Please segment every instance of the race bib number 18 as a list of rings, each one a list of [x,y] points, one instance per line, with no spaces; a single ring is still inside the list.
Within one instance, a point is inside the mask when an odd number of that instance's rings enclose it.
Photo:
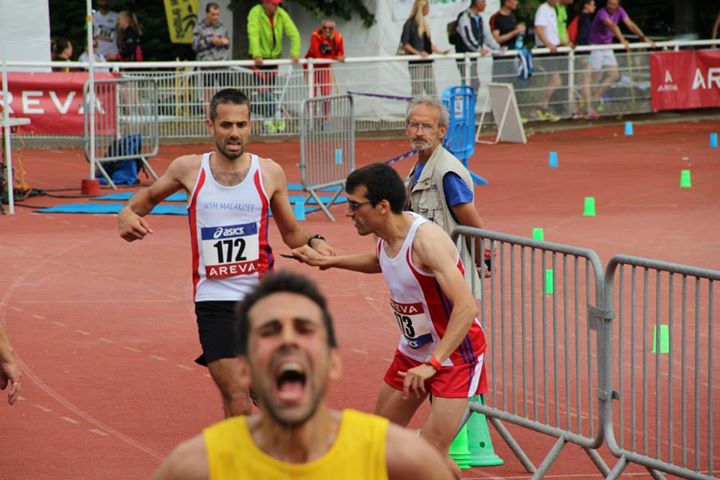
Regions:
[[[222,279],[242,275],[252,274],[259,270],[259,245],[257,223],[253,222],[245,224],[201,228],[201,251],[208,279]]]
[[[399,303],[391,300],[391,305],[392,311],[398,323],[398,325],[408,344],[411,348],[418,349],[433,341],[431,333],[427,323],[427,319],[424,311],[422,303],[408,304]]]

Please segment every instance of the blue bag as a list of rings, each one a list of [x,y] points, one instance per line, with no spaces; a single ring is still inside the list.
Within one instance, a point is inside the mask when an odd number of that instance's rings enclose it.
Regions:
[[[139,157],[112,162],[104,162],[103,167],[116,185],[133,185],[138,183],[138,174],[142,165],[142,161]],[[109,147],[107,153],[107,157],[137,155],[139,156],[142,148],[142,136],[137,134],[122,137],[114,141]],[[100,179],[100,183],[104,185],[108,183],[98,170],[95,175]]]

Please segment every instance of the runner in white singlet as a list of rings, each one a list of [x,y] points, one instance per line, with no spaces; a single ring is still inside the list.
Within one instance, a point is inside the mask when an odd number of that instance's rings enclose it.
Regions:
[[[249,100],[237,88],[218,91],[211,100],[207,125],[218,151],[209,154],[181,156],[172,162],[163,176],[150,186],[139,191],[118,214],[119,234],[127,241],[140,240],[153,231],[144,217],[159,203],[173,193],[183,190],[189,194],[188,207],[192,253],[194,298],[199,335],[203,353],[196,361],[207,366],[221,393],[226,417],[250,413],[251,405],[247,388],[241,382],[243,371],[236,354],[234,304],[244,296],[274,264],[272,251],[268,243],[269,210],[285,243],[292,249],[304,245],[326,255],[335,254],[322,236],[308,234],[295,219],[288,198],[286,177],[281,167],[270,159],[262,159],[246,151],[251,129]]]
[[[485,393],[487,389],[483,363],[486,344],[484,333],[476,318],[477,306],[463,275],[463,266],[454,243],[438,225],[410,212],[402,212],[406,198],[402,180],[396,171],[381,162],[353,171],[346,180],[348,215],[360,235],[374,234],[379,238],[376,250],[370,253],[330,257],[303,246],[294,250],[294,255],[303,262],[326,269],[334,267],[367,273],[383,273],[391,293],[390,304],[391,312],[401,331],[401,340],[380,389],[375,412],[405,427],[428,394],[432,395],[431,412],[420,432],[447,458],[458,476],[460,471],[448,455],[448,449],[458,430],[470,396]]]

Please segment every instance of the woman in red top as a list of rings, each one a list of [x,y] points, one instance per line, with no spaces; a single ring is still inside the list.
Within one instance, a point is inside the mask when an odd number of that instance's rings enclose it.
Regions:
[[[336,60],[342,62],[345,60],[342,34],[336,30],[335,22],[329,19],[322,20],[321,27],[312,33],[311,37],[310,46],[304,58],[327,59]],[[332,81],[330,69],[331,67],[330,63],[319,62],[314,64],[314,81],[316,95],[319,90],[321,96],[327,96],[332,94]]]

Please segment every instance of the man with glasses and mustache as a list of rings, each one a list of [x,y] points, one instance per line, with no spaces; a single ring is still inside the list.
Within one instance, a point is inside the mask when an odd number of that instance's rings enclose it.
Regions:
[[[182,444],[166,459],[153,476],[154,480],[251,479],[273,480],[302,479],[325,480],[449,480],[452,476],[441,457],[425,440],[383,418],[349,409],[340,411],[327,408],[325,397],[329,381],[339,379],[341,364],[332,321],[325,299],[314,284],[305,277],[287,272],[280,272],[268,275],[237,307],[238,329],[238,349],[248,367],[249,377],[260,406],[259,415],[233,417],[211,426],[201,434]]]
[[[251,130],[250,103],[246,95],[237,89],[222,89],[212,97],[206,123],[217,150],[203,155],[185,155],[174,160],[163,175],[152,185],[137,192],[117,216],[120,236],[128,242],[143,239],[154,232],[144,217],[157,205],[171,194],[183,190],[188,193],[188,208],[192,254],[194,302],[202,353],[196,362],[207,367],[221,393],[225,417],[250,413],[251,404],[247,387],[241,384],[242,367],[236,351],[234,305],[256,286],[259,279],[274,268],[274,258],[268,239],[270,209],[284,243],[293,249],[304,244],[325,254],[333,254],[333,250],[321,235],[309,235],[296,220],[289,202],[286,178],[282,167],[270,159],[261,158],[246,151]]]
[[[442,141],[447,131],[449,120],[449,113],[440,100],[434,97],[416,97],[409,104],[406,117],[406,134],[412,147],[417,150],[417,160],[405,180],[408,201],[406,208],[436,223],[450,236],[456,225],[483,228],[483,223],[474,203],[474,185],[468,169],[455,157],[442,146]],[[473,265],[469,247],[461,252],[465,268],[465,277],[468,284],[472,288],[473,275],[475,278],[473,295],[478,299],[480,294],[480,283],[477,269],[470,267]],[[477,254],[477,267],[483,269],[483,255]]]

